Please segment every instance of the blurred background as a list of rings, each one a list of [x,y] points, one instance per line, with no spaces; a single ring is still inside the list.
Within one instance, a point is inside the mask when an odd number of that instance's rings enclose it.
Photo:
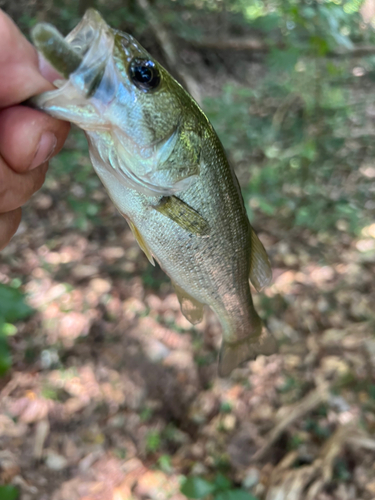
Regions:
[[[153,500],[199,498],[210,500],[370,500],[375,498],[375,282],[375,91],[375,2],[371,0],[84,0],[0,0],[0,5],[27,36],[36,21],[50,21],[66,34],[76,25],[88,7],[96,7],[110,25],[133,34],[196,97],[219,134],[240,181],[248,214],[271,258],[274,274],[273,285],[254,297],[256,307],[280,344],[280,353],[245,364],[228,379],[217,378],[217,357],[222,331],[215,316],[208,310],[203,323],[194,328],[184,319],[169,280],[159,268],[151,266],[135,242],[123,218],[117,213],[90,165],[85,137],[74,128],[63,151],[52,161],[45,185],[25,207],[21,228],[0,257],[0,500]]]

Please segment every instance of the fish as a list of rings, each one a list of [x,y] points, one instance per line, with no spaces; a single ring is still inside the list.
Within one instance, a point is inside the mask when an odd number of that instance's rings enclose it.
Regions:
[[[276,340],[264,326],[253,305],[250,281],[258,292],[272,281],[271,265],[265,249],[248,219],[238,180],[216,133],[208,119],[195,101],[184,89],[131,35],[109,27],[97,10],[89,9],[80,22],[65,38],[51,25],[42,22],[33,28],[32,37],[35,46],[62,76],[54,82],[57,88],[34,97],[32,105],[59,119],[70,121],[85,131],[88,142],[91,162],[115,206],[127,221],[135,238],[152,265],[157,262],[171,280],[180,303],[182,314],[194,325],[203,320],[204,306],[209,306],[216,314],[222,326],[223,338],[219,355],[218,372],[221,377],[229,376],[233,369],[261,354],[268,355],[277,351]]]

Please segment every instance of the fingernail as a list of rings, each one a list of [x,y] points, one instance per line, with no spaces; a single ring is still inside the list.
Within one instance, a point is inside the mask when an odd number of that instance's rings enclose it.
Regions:
[[[56,147],[57,142],[57,138],[53,133],[49,132],[45,132],[42,136],[39,143],[38,147],[33,160],[29,168],[31,170],[39,166],[44,163],[50,159]]]

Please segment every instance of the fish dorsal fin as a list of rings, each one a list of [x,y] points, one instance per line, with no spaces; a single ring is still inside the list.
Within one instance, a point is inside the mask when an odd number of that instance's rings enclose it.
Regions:
[[[251,282],[257,291],[259,291],[263,288],[271,283],[272,279],[272,271],[269,259],[263,245],[259,239],[253,228],[251,226],[251,239],[250,262],[250,269],[249,278]]]
[[[209,227],[208,222],[196,211],[184,202],[175,196],[169,196],[167,197],[163,197],[158,205],[154,207],[155,210],[172,220],[185,230],[196,235],[201,236],[208,235]]]
[[[184,290],[178,285],[172,281],[173,286],[177,295],[181,308],[182,313],[191,324],[195,325],[202,321],[204,312],[204,305],[195,299],[191,296]]]
[[[147,257],[150,263],[155,267],[155,263],[152,254],[138,229],[134,223],[127,217],[126,218],[126,219],[135,238],[138,244]]]

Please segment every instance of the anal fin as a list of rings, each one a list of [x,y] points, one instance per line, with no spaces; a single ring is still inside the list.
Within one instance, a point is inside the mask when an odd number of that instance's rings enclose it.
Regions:
[[[174,282],[172,282],[174,288],[178,298],[181,308],[182,313],[188,321],[194,325],[202,321],[204,312],[204,305],[195,299],[184,290],[178,285]]]
[[[207,235],[209,230],[209,224],[200,214],[184,202],[175,196],[169,196],[167,197],[163,197],[158,205],[153,207],[155,210],[174,221],[185,230],[196,235],[201,236]]]
[[[135,238],[138,244],[142,250],[145,254],[149,261],[155,267],[155,263],[152,254],[142,236],[135,224],[127,217],[126,218],[126,219]]]
[[[257,291],[259,291],[263,288],[271,283],[272,279],[272,271],[269,259],[263,245],[259,239],[253,228],[251,226],[251,239],[250,262],[250,269],[249,278],[251,282]]]

